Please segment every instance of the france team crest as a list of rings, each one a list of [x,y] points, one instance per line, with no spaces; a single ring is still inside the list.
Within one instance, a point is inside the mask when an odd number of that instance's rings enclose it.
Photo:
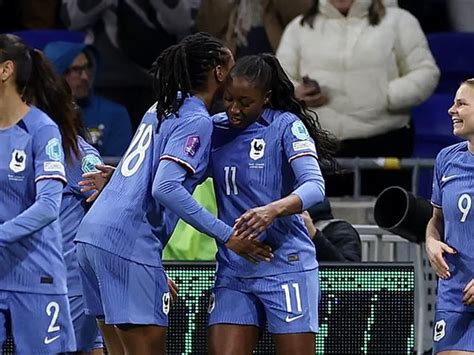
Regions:
[[[26,154],[24,150],[23,150],[16,149],[12,151],[12,157],[10,162],[9,167],[14,173],[18,173],[24,171],[26,167]]]
[[[261,159],[264,155],[266,143],[263,139],[256,139],[258,138],[251,140],[251,147],[250,154],[249,154],[251,159],[256,160]]]

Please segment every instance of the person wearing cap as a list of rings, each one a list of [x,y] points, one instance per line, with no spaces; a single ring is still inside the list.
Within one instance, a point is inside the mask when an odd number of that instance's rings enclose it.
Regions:
[[[102,156],[121,156],[127,148],[132,136],[132,129],[129,115],[125,107],[95,94],[93,87],[98,65],[98,55],[94,47],[79,43],[58,41],[49,43],[45,48],[44,52],[54,66],[56,70],[67,82],[78,105],[81,109],[85,123],[90,135],[91,142],[98,150]]]
[[[317,258],[318,262],[361,262],[361,242],[359,234],[355,228],[347,221],[340,219],[335,219],[332,213],[329,201],[326,197],[324,200],[306,211],[303,215],[305,224],[317,250]]]

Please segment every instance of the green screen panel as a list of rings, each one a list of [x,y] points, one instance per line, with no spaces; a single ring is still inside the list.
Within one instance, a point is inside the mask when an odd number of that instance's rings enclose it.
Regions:
[[[316,340],[317,354],[397,354],[412,354],[414,346],[414,268],[408,264],[327,264],[320,267],[321,297],[319,310],[320,330]],[[170,324],[168,340],[168,354],[206,354],[207,338],[206,330],[209,289],[213,286],[215,264],[167,264],[167,273],[180,285],[179,300],[170,313]],[[274,350],[270,335],[265,331],[259,343],[256,354],[273,354]]]
[[[321,294],[319,309],[320,330],[316,338],[316,354],[332,354],[336,355],[351,354],[371,354],[376,355],[387,354],[400,355],[413,353],[414,345],[414,272],[412,264],[323,264],[320,268]],[[186,263],[166,263],[167,274],[179,285],[179,300],[171,309],[168,335],[168,354],[207,354],[207,326],[209,290],[213,286],[215,266],[213,263]],[[267,355],[275,353],[270,334],[265,331],[262,335],[255,354]],[[13,354],[13,344],[10,338],[4,346],[4,354]]]

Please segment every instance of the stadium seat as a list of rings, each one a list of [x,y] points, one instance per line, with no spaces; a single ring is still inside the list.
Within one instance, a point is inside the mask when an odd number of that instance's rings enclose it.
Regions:
[[[460,83],[467,78],[474,77],[474,33],[450,32],[441,32],[437,33],[428,34],[427,38],[431,50],[438,66],[439,66],[441,73],[440,81],[436,90],[436,93],[448,94],[453,96]]]
[[[415,130],[415,144],[413,158],[427,158],[434,159],[440,150],[445,147],[456,143],[461,140],[454,136],[452,122],[447,111],[453,102],[454,94],[443,94],[435,93],[425,102],[421,105],[413,109],[412,114]],[[418,195],[430,199],[432,187],[432,171],[424,169],[420,171],[418,189]]]
[[[454,136],[451,118],[448,113],[448,109],[453,104],[454,93],[448,94],[444,94],[434,93],[427,101],[413,109],[412,114],[416,135],[414,152],[413,157],[422,158],[435,158],[437,154],[442,148],[460,141],[460,139]]]
[[[30,46],[42,50],[49,42],[58,41],[65,41],[79,43],[84,42],[85,37],[85,33],[81,32],[72,31],[64,30],[27,30],[23,31],[18,31],[13,33],[21,38]]]

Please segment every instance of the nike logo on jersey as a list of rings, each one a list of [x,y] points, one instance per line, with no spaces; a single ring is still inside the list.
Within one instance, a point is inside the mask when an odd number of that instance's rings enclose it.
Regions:
[[[303,314],[293,317],[290,317],[288,314],[287,316],[285,320],[285,321],[289,323],[294,321],[304,316],[303,315]]]
[[[451,180],[459,176],[457,175],[453,175],[449,176],[443,175],[441,179],[441,182],[446,182]]]
[[[48,345],[55,341],[56,340],[60,338],[60,335],[57,335],[57,336],[50,338],[47,337],[47,335],[44,339],[44,344]]]

